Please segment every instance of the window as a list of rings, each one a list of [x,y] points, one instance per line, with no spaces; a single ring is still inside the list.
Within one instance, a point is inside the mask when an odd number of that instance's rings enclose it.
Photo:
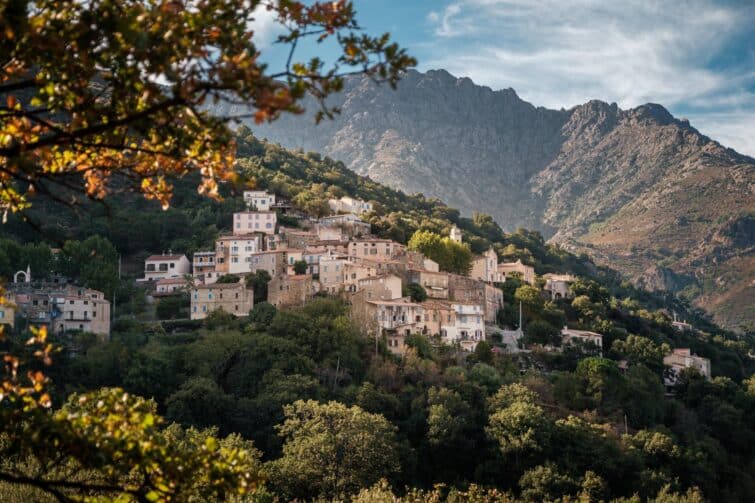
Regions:
[[[92,317],[95,318],[97,316],[96,311],[92,311]]]
[[[205,305],[202,306],[202,311],[205,312],[207,311],[207,306]]]
[[[150,272],[154,272],[155,270],[155,264],[147,264],[146,267],[146,271]]]
[[[170,263],[170,268],[175,268],[175,263],[170,262],[172,263]]]
[[[32,301],[32,304],[35,306],[39,305],[38,304],[38,299],[37,301],[36,299]]]
[[[88,305],[89,304],[88,300],[85,300],[83,301],[84,305]]]
[[[239,306],[237,305],[235,305],[235,311],[238,311],[239,310]]]
[[[75,301],[74,300],[70,300],[69,303],[71,305],[73,305]]]
[[[193,306],[193,312],[196,313],[197,311],[197,306],[195,306],[197,305]]]

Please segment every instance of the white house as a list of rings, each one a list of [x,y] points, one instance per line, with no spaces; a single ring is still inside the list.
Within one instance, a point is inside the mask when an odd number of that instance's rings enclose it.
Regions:
[[[263,211],[270,211],[271,207],[276,204],[276,196],[265,191],[244,191],[243,196],[244,201],[250,210]]]
[[[357,215],[371,211],[372,211],[373,207],[372,203],[346,196],[339,199],[330,199],[328,203],[331,210],[335,213],[351,213]]]
[[[182,277],[183,275],[191,273],[191,264],[186,255],[168,254],[154,255],[147,258],[145,262],[145,276],[141,281],[155,281],[161,279]]]
[[[595,332],[580,330],[570,329],[566,326],[561,330],[562,340],[562,345],[573,345],[575,341],[579,341],[583,344],[592,343],[599,349],[602,355],[603,343],[603,335]]]
[[[450,323],[441,321],[441,335],[445,342],[450,344],[459,343],[463,350],[472,351],[476,348],[478,342],[485,339],[485,327],[484,322],[483,309],[481,305],[473,303],[452,302],[451,306],[454,312]]]

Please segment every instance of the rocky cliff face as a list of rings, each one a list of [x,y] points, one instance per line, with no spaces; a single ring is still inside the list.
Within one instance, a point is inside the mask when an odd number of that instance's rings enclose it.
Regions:
[[[396,91],[363,79],[350,79],[335,102],[343,110],[337,118],[314,127],[311,117],[285,117],[270,125],[254,128],[256,134],[289,147],[321,152],[346,163],[354,171],[407,192],[419,192],[442,199],[468,213],[490,213],[507,230],[521,226],[539,229],[548,237],[574,250],[587,252],[601,262],[611,263],[644,287],[680,291],[706,305],[722,323],[734,327],[744,321],[755,322],[755,273],[753,220],[755,212],[755,160],[728,149],[700,134],[687,121],[675,119],[662,105],[650,104],[624,111],[614,105],[595,100],[568,110],[550,110],[523,102],[512,89],[495,91],[441,70],[424,73],[409,72]]]

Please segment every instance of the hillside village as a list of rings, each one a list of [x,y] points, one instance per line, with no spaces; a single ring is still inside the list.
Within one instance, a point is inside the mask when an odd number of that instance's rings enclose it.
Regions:
[[[371,225],[360,218],[374,209],[372,203],[347,196],[327,201],[332,215],[315,218],[295,208],[290,202],[267,191],[243,191],[245,210],[233,213],[232,232],[217,237],[214,249],[193,252],[190,260],[185,254],[169,251],[147,257],[143,277],[137,280],[156,300],[189,294],[189,319],[202,320],[219,310],[237,317],[248,317],[255,305],[266,302],[278,309],[302,307],[318,296],[341,297],[350,307],[350,315],[365,337],[384,343],[389,352],[400,357],[405,353],[407,336],[420,334],[464,352],[473,352],[481,340],[490,343],[496,352],[527,353],[521,319],[514,327],[502,327],[498,315],[505,303],[501,287],[510,277],[534,286],[538,278],[534,268],[520,261],[501,263],[494,248],[472,258],[467,275],[442,271],[438,263],[401,243],[371,235]],[[62,276],[43,281],[32,281],[32,270],[18,271],[9,287],[10,303],[0,307],[0,322],[13,327],[17,318],[32,326],[45,326],[53,333],[76,331],[93,333],[106,340],[110,335],[111,307],[103,292],[70,284]],[[603,355],[603,334],[564,326],[560,333],[561,345],[536,345],[540,351],[561,351],[564,346],[575,345],[591,354]],[[673,386],[675,374],[692,367],[708,379],[711,375],[710,360],[693,355],[688,348],[674,348],[663,360],[670,370],[664,380],[667,386]],[[543,299],[556,300],[574,298],[570,286],[576,278],[569,274],[544,274],[541,279]],[[453,243],[464,244],[464,233],[454,225],[447,236]],[[266,286],[256,298],[249,278],[257,276]],[[680,331],[694,330],[690,324],[674,319],[672,326]]]

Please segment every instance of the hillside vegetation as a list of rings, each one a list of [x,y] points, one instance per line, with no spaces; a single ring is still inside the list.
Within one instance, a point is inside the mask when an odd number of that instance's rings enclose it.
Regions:
[[[420,335],[408,338],[409,352],[401,359],[362,337],[344,300],[321,298],[300,309],[277,311],[266,303],[257,304],[247,320],[216,312],[204,321],[157,320],[131,285],[136,269],[118,282],[121,307],[108,343],[83,334],[56,342],[64,347],[51,370],[57,408],[70,393],[114,386],[155,401],[155,413],[180,424],[192,435],[242,435],[223,441],[243,446],[255,462],[253,478],[264,481],[254,498],[382,501],[409,490],[406,501],[464,501],[476,497],[486,501],[541,501],[563,499],[635,501],[644,500],[695,502],[703,499],[747,502],[755,490],[755,462],[750,446],[755,439],[755,388],[752,338],[723,330],[677,300],[636,289],[613,272],[544,241],[540,233],[523,229],[505,234],[490,216],[479,214],[467,219],[441,201],[402,193],[351,172],[341,163],[314,153],[292,152],[259,140],[243,129],[239,139],[239,186],[225,188],[226,201],[219,203],[195,197],[193,179],[178,182],[175,203],[169,211],[122,195],[106,210],[96,205],[83,214],[51,213],[40,203],[33,213],[56,240],[71,240],[56,259],[31,244],[17,244],[31,235],[20,222],[10,222],[8,238],[0,248],[0,275],[23,267],[32,254],[48,271],[61,271],[66,257],[103,256],[97,271],[117,266],[111,242],[127,262],[166,248],[179,252],[210,248],[217,233],[227,229],[244,183],[273,191],[316,215],[328,197],[346,194],[377,202],[375,211],[367,217],[377,233],[406,243],[418,229],[445,235],[453,224],[460,226],[475,253],[493,246],[505,260],[518,258],[535,266],[537,273],[568,272],[578,275],[572,300],[544,301],[539,283],[530,287],[513,278],[502,285],[506,308],[499,315],[499,323],[512,328],[518,321],[517,305],[522,302],[525,338],[533,345],[555,343],[555,332],[565,324],[604,333],[604,355],[589,347],[511,355],[494,350],[494,340],[468,355]],[[662,384],[663,356],[670,347],[686,347],[711,360],[714,378],[709,381],[690,371],[668,397]],[[700,331],[679,332],[670,325],[672,310],[688,318]],[[82,283],[102,280],[88,266],[72,269]],[[24,466],[35,466],[32,458],[6,460]],[[23,336],[10,341],[21,353]],[[16,497],[35,500],[34,492]]]

